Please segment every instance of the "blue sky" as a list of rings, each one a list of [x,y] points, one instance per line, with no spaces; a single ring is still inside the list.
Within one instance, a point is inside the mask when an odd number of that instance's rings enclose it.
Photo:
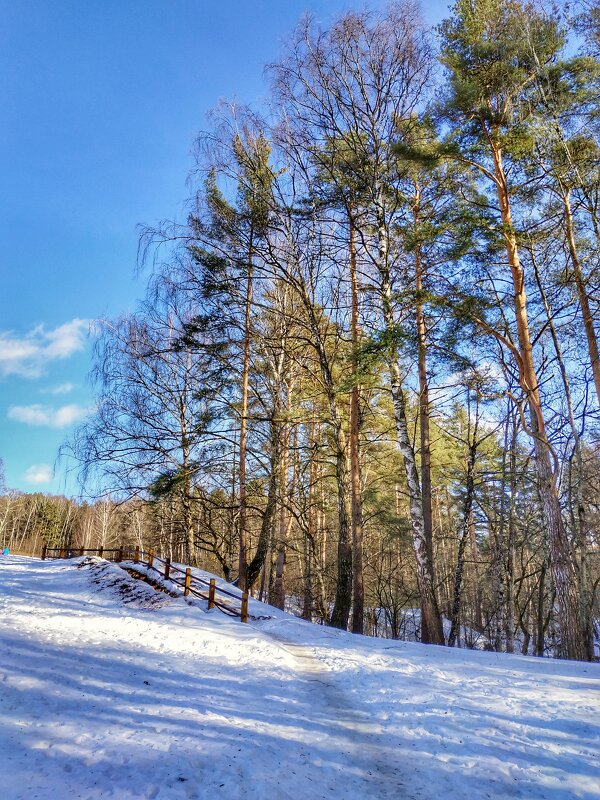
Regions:
[[[383,1],[323,0],[104,0],[100,4],[81,0],[0,0],[0,221],[2,292],[0,296],[0,457],[4,460],[7,486],[23,490],[77,494],[77,484],[62,463],[52,475],[59,446],[94,402],[87,378],[91,363],[87,333],[90,320],[131,311],[143,292],[143,279],[134,279],[139,224],[183,217],[191,149],[196,133],[206,126],[206,113],[223,97],[259,107],[267,89],[263,74],[264,64],[277,59],[281,44],[303,12],[311,11],[324,22],[343,9],[382,5]],[[447,3],[438,1],[424,5],[428,17],[435,22],[445,14]]]

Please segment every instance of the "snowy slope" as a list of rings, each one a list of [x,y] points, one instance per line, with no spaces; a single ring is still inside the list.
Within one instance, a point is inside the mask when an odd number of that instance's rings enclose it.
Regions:
[[[115,565],[75,568],[79,560],[52,563],[11,556],[0,559],[0,799],[5,800],[71,800],[77,798],[237,799],[270,800],[373,798],[465,799],[521,797],[563,800],[600,798],[600,666],[588,665],[368,639],[312,625],[253,602],[250,613],[267,618],[244,625],[196,601],[191,605],[132,580]]]

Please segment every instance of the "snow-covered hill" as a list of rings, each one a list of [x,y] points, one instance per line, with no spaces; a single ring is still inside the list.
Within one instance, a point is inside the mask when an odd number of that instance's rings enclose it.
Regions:
[[[126,575],[120,568],[3,556],[0,561],[0,797],[4,800],[95,800],[99,798],[177,800],[218,798],[264,800],[428,799],[538,798],[564,800],[600,798],[600,666],[434,647],[365,638],[313,625],[253,602],[250,611],[262,618],[245,625],[203,605],[159,593]]]

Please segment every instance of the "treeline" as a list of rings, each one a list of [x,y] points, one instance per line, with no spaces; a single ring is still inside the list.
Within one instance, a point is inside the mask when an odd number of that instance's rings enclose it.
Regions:
[[[180,529],[176,503],[162,500],[152,503],[136,499],[117,501],[108,497],[91,502],[80,501],[70,498],[39,493],[26,493],[4,489],[0,495],[0,549],[8,548],[11,553],[41,556],[44,547],[99,550],[139,547],[147,551],[151,548],[173,560],[182,560]],[[213,556],[218,547],[210,540],[204,546],[207,566],[214,571],[224,568]],[[199,539],[195,544],[201,549],[202,545]]]
[[[140,535],[146,541],[157,536],[156,513],[168,520],[178,558],[211,566],[280,607],[292,601],[302,616],[354,631],[403,636],[409,616],[422,642],[454,645],[478,637],[488,648],[592,659],[594,618],[598,618],[599,549],[598,522],[600,360],[597,345],[600,181],[599,118],[599,7],[583,3],[572,18],[520,0],[460,0],[436,33],[425,30],[417,7],[406,0],[379,12],[348,12],[324,30],[308,17],[294,31],[280,60],[269,67],[271,99],[267,116],[225,103],[213,113],[210,131],[199,135],[191,212],[185,225],[166,224],[142,237],[142,258],[153,264],[146,300],[136,314],[102,324],[96,347],[97,414],[80,429],[72,447],[90,484],[134,503],[154,520]]]
[[[141,542],[141,530],[147,521],[144,504],[132,502],[122,505],[109,500],[103,500],[92,503],[78,502],[63,496],[55,496],[39,493],[25,493],[6,489],[0,496],[0,544],[2,549],[7,548],[12,552],[41,556],[43,546],[52,547],[80,547],[97,549],[103,547],[120,546],[123,541],[133,544]]]

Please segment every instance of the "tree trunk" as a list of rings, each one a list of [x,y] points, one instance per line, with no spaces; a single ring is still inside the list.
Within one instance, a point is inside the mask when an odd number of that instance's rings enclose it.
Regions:
[[[385,328],[390,337],[390,343],[388,351],[388,364],[399,449],[403,458],[408,490],[412,531],[413,547],[416,559],[417,579],[421,601],[421,639],[422,643],[444,644],[443,625],[436,598],[432,566],[425,531],[421,488],[414,450],[409,433],[406,405],[398,360],[398,350],[394,340],[395,325],[391,293],[390,277],[387,267],[387,253],[388,241],[381,201],[378,213],[378,267],[381,281],[382,309]]]
[[[422,295],[423,291],[423,269],[421,249],[418,245],[415,252],[416,321],[418,350],[419,402],[420,451],[421,461],[421,488],[424,530],[432,573],[432,579],[435,585],[435,572],[433,542],[433,527],[432,504],[430,427],[430,408],[427,369],[427,355],[426,324]],[[413,220],[416,229],[420,223],[420,196],[417,189],[413,211]]]
[[[409,437],[404,395],[400,382],[400,372],[397,364],[390,362],[390,369],[392,384],[392,396],[395,414],[399,448],[403,458],[409,494],[410,515],[412,526],[413,545],[417,568],[417,578],[421,601],[421,641],[425,643],[444,644],[443,628],[434,588],[423,522],[423,517],[420,499],[420,489],[415,454]]]
[[[295,491],[296,475],[296,459],[291,460],[292,474],[288,484],[288,478],[290,454],[290,445],[294,455],[297,451],[297,426],[290,443],[290,432],[291,394],[288,386],[285,431],[282,456],[282,470],[280,486],[279,538],[278,543],[274,587],[274,605],[283,610],[285,606],[285,590],[284,573],[286,560],[287,546],[291,528],[292,518],[288,510],[291,505]]]
[[[517,424],[513,416],[510,458],[510,469],[509,473],[510,487],[509,513],[506,549],[506,573],[505,594],[506,602],[505,627],[506,653],[514,653],[514,635],[515,631],[514,610],[515,601],[514,594],[514,555],[515,533],[515,506],[517,485],[516,466]]]
[[[282,426],[283,432],[283,441],[281,449],[281,459],[280,478],[278,490],[278,519],[276,524],[277,534],[274,541],[275,548],[275,571],[273,585],[269,595],[269,603],[283,610],[285,604],[284,571],[286,548],[288,516],[287,509],[287,498],[289,463],[289,429],[287,423]]]
[[[318,502],[315,515],[315,532],[316,536],[314,552],[315,562],[317,569],[315,573],[318,585],[317,601],[319,614],[324,623],[329,621],[328,597],[325,582],[327,566],[328,530],[326,523],[325,508],[326,508],[323,466],[320,460],[315,465],[316,485],[318,489]],[[316,444],[320,443],[321,437],[320,425],[317,425],[317,432]]]
[[[339,535],[338,540],[338,573],[335,598],[330,621],[331,626],[347,630],[351,606],[353,577],[352,564],[352,549],[350,515],[348,505],[348,474],[345,437],[339,420],[336,420],[334,429],[335,457],[335,474],[337,491]]]
[[[192,558],[194,534],[193,513],[189,485],[189,479],[186,479],[182,499],[183,518],[184,538],[184,543],[185,563],[189,565],[193,564],[193,556]]]
[[[562,194],[565,214],[565,226],[569,250],[578,297],[582,313],[595,388],[597,401],[600,406],[600,357],[595,329],[586,286],[576,246],[573,219],[569,193],[567,192]]]
[[[476,535],[475,518],[472,509],[469,524],[469,542],[471,551],[473,592],[473,600],[474,606],[472,623],[474,628],[478,633],[482,633],[484,629],[483,618],[483,602],[482,583],[480,577],[480,571],[479,552]]]
[[[502,621],[505,616],[505,567],[504,548],[506,525],[506,497],[507,475],[508,436],[511,401],[509,400],[509,405],[504,423],[504,430],[502,454],[502,461],[499,500],[494,533],[494,537],[492,572],[493,610],[490,622],[490,634],[495,652],[501,652],[502,646]]]
[[[577,475],[575,481],[575,491],[576,517],[573,522],[573,526],[577,533],[575,541],[579,554],[579,589],[583,629],[585,638],[585,645],[589,660],[593,660],[593,635],[592,602],[587,589],[587,543],[589,532],[587,520],[587,511],[583,495],[583,466],[581,442],[575,418],[573,403],[567,371],[551,308],[542,282],[536,259],[532,252],[532,259],[536,280],[546,314],[548,324],[555,351],[564,390],[570,428],[573,439],[573,455],[577,468]],[[569,484],[572,484],[571,474],[573,470],[569,470]]]
[[[463,512],[463,523],[459,543],[454,581],[452,610],[450,616],[451,626],[447,645],[451,648],[455,645],[460,625],[460,615],[462,603],[462,584],[464,569],[466,546],[469,538],[472,521],[472,509],[473,505],[476,447],[475,440],[469,444],[469,451],[467,461],[466,491]]]
[[[247,432],[248,400],[250,353],[252,285],[252,245],[252,233],[250,239],[250,256],[248,265],[245,308],[244,336],[241,407],[239,454],[239,510],[238,525],[239,547],[238,586],[243,590],[248,590],[248,536],[246,526],[246,466]]]
[[[313,592],[312,587],[312,544],[308,536],[303,536],[303,558],[304,566],[303,599],[302,611],[301,618],[312,622],[312,610],[313,600],[312,596]]]
[[[319,363],[322,381],[325,390],[330,416],[335,462],[334,468],[337,492],[338,522],[337,577],[334,605],[329,622],[331,626],[347,630],[351,608],[353,574],[352,565],[352,537],[350,503],[350,485],[347,458],[347,443],[342,421],[336,402],[336,386],[327,350],[322,337],[322,321],[319,317],[315,306],[304,286],[302,287],[303,303],[309,319],[311,332],[314,338],[313,343]]]
[[[537,611],[536,628],[535,655],[542,658],[544,654],[544,639],[545,627],[544,622],[545,618],[544,611],[545,583],[547,568],[547,561],[545,556],[542,561],[538,589]]]
[[[277,507],[278,484],[280,479],[281,461],[280,435],[278,422],[274,419],[271,423],[271,448],[270,471],[266,506],[262,516],[261,525],[255,555],[247,567],[246,578],[246,590],[250,591],[256,582],[263,568],[272,536],[272,528]]]
[[[309,462],[308,485],[306,519],[307,523],[307,530],[304,535],[303,540],[304,572],[304,585],[302,618],[312,622],[313,598],[313,572],[312,567],[315,556],[315,543],[317,539],[317,519],[315,494],[316,476],[315,451],[316,442],[315,433],[315,425],[313,421],[305,427],[309,449]]]
[[[499,148],[492,146],[497,192],[502,218],[507,257],[512,279],[515,317],[518,337],[518,362],[521,386],[527,397],[531,415],[531,429],[533,435],[540,494],[548,533],[551,567],[557,596],[559,623],[561,631],[560,655],[568,659],[585,660],[587,656],[584,641],[578,592],[578,579],[572,551],[563,523],[557,489],[557,476],[551,462],[551,451],[546,432],[533,356],[533,349],[529,329],[524,274],[519,257],[517,239],[512,220],[509,191]]]
[[[363,634],[364,630],[364,589],[363,566],[363,526],[362,487],[360,457],[360,396],[358,382],[358,346],[359,342],[357,270],[354,221],[352,209],[349,209],[349,253],[352,300],[352,310],[351,325],[353,382],[350,403],[350,433],[351,506],[353,557],[353,595],[351,628],[353,633]]]

